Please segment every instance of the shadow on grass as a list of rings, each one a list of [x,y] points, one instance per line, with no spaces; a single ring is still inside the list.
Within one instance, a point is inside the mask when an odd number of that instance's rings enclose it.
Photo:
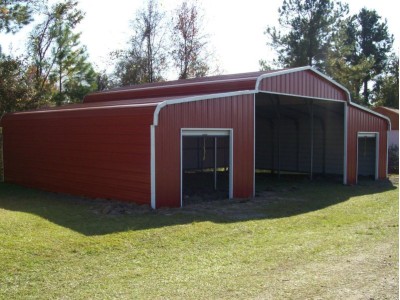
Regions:
[[[56,224],[87,236],[102,235],[111,233],[164,227],[195,222],[209,221],[217,223],[227,223],[261,219],[271,219],[288,217],[318,210],[346,201],[352,197],[378,193],[398,188],[389,180],[379,181],[361,180],[357,186],[344,186],[338,181],[330,179],[317,179],[310,181],[304,177],[284,177],[279,180],[263,175],[257,177],[256,186],[256,197],[252,199],[221,200],[189,205],[183,208],[151,210],[147,207],[123,204],[105,200],[91,200],[73,196],[56,194],[22,187],[10,184],[0,183],[0,209],[23,212],[33,214],[46,219]],[[398,181],[398,176],[393,178]]]

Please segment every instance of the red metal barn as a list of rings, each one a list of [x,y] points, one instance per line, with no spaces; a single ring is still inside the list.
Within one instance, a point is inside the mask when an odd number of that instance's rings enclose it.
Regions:
[[[245,198],[254,196],[255,170],[286,171],[313,174],[337,174],[342,176],[344,184],[355,184],[361,175],[382,179],[387,178],[387,142],[386,132],[390,127],[390,121],[383,116],[352,103],[346,89],[311,67],[304,67],[277,71],[249,73],[140,85],[91,94],[85,97],[83,104],[35,111],[7,114],[1,120],[4,137],[4,169],[5,181],[45,190],[94,197],[116,199],[150,205],[154,208],[166,206],[177,207],[185,204],[185,193],[191,183],[186,183],[186,178],[202,169],[205,177],[196,183],[224,186],[226,195],[232,198]]]

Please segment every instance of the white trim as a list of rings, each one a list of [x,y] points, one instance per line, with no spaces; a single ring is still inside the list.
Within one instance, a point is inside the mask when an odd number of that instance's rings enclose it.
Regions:
[[[181,127],[180,132],[180,169],[179,167],[180,175],[180,206],[182,209],[183,205],[183,168],[183,131]]]
[[[386,131],[386,178],[388,178],[388,162],[389,164],[388,158],[389,142],[389,131]]]
[[[230,155],[229,153],[230,157],[229,176],[229,199],[232,199],[233,197],[233,185],[234,167],[234,144],[233,140],[234,138],[233,129],[230,129]]]
[[[379,146],[380,142],[380,135],[378,131],[376,134],[376,141],[375,139],[376,144],[376,148],[375,167],[375,180],[378,180],[379,176],[379,162],[380,150]]]
[[[153,123],[154,127],[158,125],[159,115],[161,109],[168,105],[169,105],[192,102],[212,99],[216,99],[220,98],[236,96],[241,95],[253,94],[257,92],[254,90],[243,90],[245,91],[241,91],[222,93],[210,94],[198,96],[191,96],[183,98],[174,99],[168,100],[158,103],[158,104],[154,112]]]
[[[295,97],[307,99],[318,100],[325,101],[342,103],[346,103],[346,101],[334,99],[326,98],[321,98],[306,96],[304,96],[296,94],[281,93],[266,91],[259,91],[256,93],[265,94],[270,94],[284,96]]]
[[[231,133],[229,133],[229,129],[223,128],[201,128],[203,129],[195,128],[181,128],[181,135],[184,136],[196,136],[194,137],[203,136],[227,136]]]
[[[233,167],[234,169],[233,158],[234,153],[233,144],[233,128],[181,128],[180,131],[180,169],[179,167],[180,173],[180,206],[183,207],[183,180],[182,176],[183,170],[183,137],[190,136],[194,136],[196,137],[205,135],[216,136],[229,136],[229,199],[233,199]]]
[[[103,110],[113,108],[123,108],[144,107],[155,107],[160,103],[158,102],[151,102],[151,103],[129,104],[111,105],[99,106],[83,107],[67,108],[67,106],[63,107],[45,110],[36,110],[21,112],[17,112],[6,114],[3,117],[7,115],[25,115],[36,114],[55,113],[59,113],[71,111],[76,111],[97,110]],[[88,104],[81,104],[84,105],[90,105]],[[128,101],[130,100],[125,100]],[[103,102],[98,102],[101,103]]]
[[[255,177],[256,163],[256,94],[254,94],[253,111],[253,152],[253,197],[255,197],[256,192],[255,185],[256,175]]]
[[[346,101],[344,104],[344,150],[343,169],[343,184],[347,184],[347,170],[348,150],[348,105]]]
[[[155,167],[155,128],[152,124],[150,127],[150,139],[151,143],[150,154],[150,167],[151,173],[150,171],[151,181],[151,207],[152,209],[156,209],[156,188]]]
[[[335,85],[346,92],[349,101],[351,99],[350,94],[348,90],[343,86],[328,76],[314,68],[310,66],[302,66],[304,67],[293,68],[280,71],[276,72],[267,73],[260,76],[258,78],[256,82],[256,90],[259,91],[259,86],[262,80],[266,78],[288,74],[308,70],[312,71],[322,77],[326,80]]]
[[[377,133],[378,132],[358,132],[357,134],[358,138],[363,137],[371,138],[375,138]]]
[[[358,166],[359,146],[359,138],[365,137],[368,138],[374,138],[375,140],[375,170],[374,179],[378,181],[379,175],[379,132],[357,132],[357,145],[356,150],[357,148],[356,163],[356,184],[358,184],[358,173],[359,164]]]

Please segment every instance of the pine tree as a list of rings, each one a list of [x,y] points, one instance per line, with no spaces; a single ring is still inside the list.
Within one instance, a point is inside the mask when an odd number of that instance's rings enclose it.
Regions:
[[[278,58],[275,64],[284,67],[297,67],[306,65],[315,66],[323,69],[326,56],[330,47],[331,43],[332,34],[339,21],[347,14],[348,10],[347,5],[343,5],[339,2],[335,2],[330,0],[284,0],[282,5],[279,9],[279,20],[280,27],[268,27],[265,33],[269,39],[268,45],[277,51]]]
[[[65,103],[76,102],[81,101],[86,93],[96,89],[96,83],[97,75],[88,61],[88,57],[85,46],[80,45],[80,33],[74,33],[75,26],[80,23],[85,15],[77,8],[78,2],[69,0],[55,4],[51,8],[47,8],[45,13],[46,17],[42,23],[36,26],[31,35],[29,47],[32,53],[32,59],[36,70],[35,75],[36,82],[37,98],[50,97],[58,105]],[[57,86],[57,92],[52,91],[53,86]]]
[[[375,102],[375,105],[379,105],[399,109],[399,57],[392,53],[389,57],[386,72],[380,76],[380,77],[376,82],[373,93],[373,102]]]
[[[15,33],[24,26],[28,24],[32,21],[33,7],[38,4],[35,2],[39,1],[25,0],[0,0],[0,32],[4,31],[7,33]]]
[[[333,35],[331,42],[331,47],[328,52],[325,63],[325,72],[334,79],[342,84],[350,91],[351,97],[355,102],[361,103],[360,90],[363,82],[363,78],[368,74],[369,70],[373,67],[374,59],[370,57],[369,58],[365,57],[360,58],[357,62],[351,61],[351,58],[357,50],[356,51],[357,46],[353,27],[348,24],[352,24],[354,17],[349,17],[342,21],[341,21]]]
[[[385,70],[388,60],[388,55],[392,49],[393,37],[389,34],[386,20],[382,22],[380,17],[375,10],[370,10],[363,8],[358,15],[354,16],[354,21],[349,25],[353,27],[352,31],[354,34],[353,39],[357,42],[356,50],[350,58],[351,64],[358,64],[360,60],[367,58],[373,59],[374,63],[363,79],[363,102],[365,105],[369,105],[370,93],[368,86],[369,82]]]
[[[375,11],[370,11],[364,8],[359,13],[344,20],[338,25],[333,35],[331,48],[328,52],[326,63],[326,72],[332,77],[346,86],[350,91],[353,99],[363,105],[369,106],[375,96],[370,92],[371,81],[375,82],[375,93],[380,87],[378,81],[382,79],[382,74],[387,73],[388,54],[392,48],[393,38],[389,35],[386,21],[380,23],[380,18]]]

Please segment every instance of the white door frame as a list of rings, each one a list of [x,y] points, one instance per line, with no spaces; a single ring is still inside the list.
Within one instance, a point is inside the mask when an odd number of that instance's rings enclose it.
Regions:
[[[233,128],[181,128],[180,137],[180,202],[181,208],[183,205],[183,180],[182,176],[183,170],[183,138],[188,136],[192,137],[209,136],[228,136],[229,138],[229,199],[233,199],[233,166],[234,168],[233,159]]]
[[[356,166],[356,185],[358,182],[358,168],[359,144],[359,138],[365,137],[368,138],[375,138],[375,177],[374,175],[375,180],[377,180],[379,176],[378,177],[379,163],[379,132],[357,132],[357,147]]]

